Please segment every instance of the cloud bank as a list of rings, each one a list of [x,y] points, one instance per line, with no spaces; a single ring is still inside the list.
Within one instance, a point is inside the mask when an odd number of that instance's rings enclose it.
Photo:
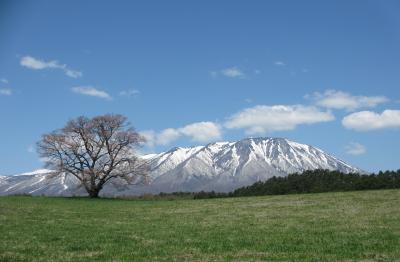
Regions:
[[[334,109],[343,109],[351,111],[361,108],[368,108],[377,106],[379,104],[387,102],[389,100],[383,96],[355,96],[345,92],[333,90],[327,90],[323,93],[316,92],[311,96],[309,95],[305,97],[310,98],[316,101],[316,105],[323,107]]]
[[[239,69],[236,67],[230,67],[232,68],[228,68],[221,70],[221,74],[227,77],[233,78],[244,77],[244,73]]]
[[[112,98],[107,92],[100,90],[90,86],[79,86],[77,87],[73,87],[71,90],[75,93],[83,95],[91,96],[100,98],[108,100],[111,100]]]
[[[400,110],[392,110],[386,109],[382,113],[378,113],[371,111],[362,111],[358,112],[345,116],[342,120],[342,124],[345,128],[354,130],[359,131],[367,131],[381,129],[400,128]]]
[[[275,106],[258,105],[258,106],[247,108],[229,117],[224,126],[229,129],[245,129],[246,133],[252,135],[259,134],[263,134],[274,131],[292,130],[299,125],[306,124],[311,124],[331,121],[335,119],[332,113],[318,110],[320,109],[311,106],[295,105],[273,105]]]
[[[165,129],[158,133],[153,130],[146,130],[140,133],[147,139],[147,143],[149,146],[160,145],[167,145],[176,140],[182,137],[187,137],[196,142],[205,143],[215,141],[222,138],[222,131],[220,125],[213,122],[196,122],[185,126],[180,128],[169,128]]]
[[[31,56],[23,56],[20,61],[20,65],[33,70],[55,69],[58,69],[63,71],[66,76],[73,78],[77,78],[82,77],[82,72],[78,71],[68,68],[66,64],[62,64],[57,61],[58,60],[44,61],[45,60],[35,58]]]
[[[230,78],[243,78],[245,77],[245,73],[237,67],[235,66],[227,68],[217,71],[211,71],[210,73],[211,77],[215,78],[219,75],[221,75]]]

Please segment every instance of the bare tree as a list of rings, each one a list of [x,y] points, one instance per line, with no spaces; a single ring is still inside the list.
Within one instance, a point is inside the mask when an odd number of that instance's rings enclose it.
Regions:
[[[147,164],[135,155],[135,148],[145,141],[144,137],[137,133],[129,124],[125,116],[108,114],[91,118],[81,116],[68,122],[64,128],[56,130],[48,134],[43,135],[41,141],[38,142],[38,152],[45,160],[47,167],[55,170],[57,175],[64,173],[73,175],[79,180],[88,193],[90,197],[94,198],[98,197],[100,191],[107,182],[118,177],[131,184],[139,180],[141,176],[145,176],[147,172]]]

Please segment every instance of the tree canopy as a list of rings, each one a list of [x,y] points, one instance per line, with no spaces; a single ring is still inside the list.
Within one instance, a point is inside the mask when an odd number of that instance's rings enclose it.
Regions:
[[[140,178],[147,175],[148,165],[135,154],[135,149],[145,140],[127,121],[126,116],[107,114],[90,118],[82,116],[67,122],[65,126],[48,134],[43,135],[41,141],[38,142],[38,151],[40,155],[45,161],[47,167],[56,171],[56,176],[63,173],[72,175],[77,178],[88,193],[90,197],[98,197],[100,191],[106,183],[112,179],[118,178],[128,183],[134,183],[142,180]]]

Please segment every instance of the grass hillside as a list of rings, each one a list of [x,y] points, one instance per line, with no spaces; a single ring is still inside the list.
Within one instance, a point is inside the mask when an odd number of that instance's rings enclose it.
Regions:
[[[0,261],[100,261],[104,260],[121,261],[224,261],[228,260],[251,261],[259,260],[324,261],[391,261],[400,260],[400,190],[377,190],[373,191],[234,198],[201,200],[147,201],[138,201],[103,199],[26,197],[0,197]]]

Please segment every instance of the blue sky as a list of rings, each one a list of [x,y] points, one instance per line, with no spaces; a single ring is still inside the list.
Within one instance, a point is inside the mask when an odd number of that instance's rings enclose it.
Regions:
[[[235,140],[251,136],[285,137],[303,143],[314,145],[352,164],[369,171],[400,169],[400,10],[400,2],[388,1],[114,1],[0,1],[0,174],[13,174],[32,170],[42,166],[34,147],[41,135],[61,127],[69,119],[82,115],[93,116],[106,113],[125,114],[138,130],[148,137],[149,143],[141,150],[145,152],[158,152],[176,146],[193,146],[221,140]]]

